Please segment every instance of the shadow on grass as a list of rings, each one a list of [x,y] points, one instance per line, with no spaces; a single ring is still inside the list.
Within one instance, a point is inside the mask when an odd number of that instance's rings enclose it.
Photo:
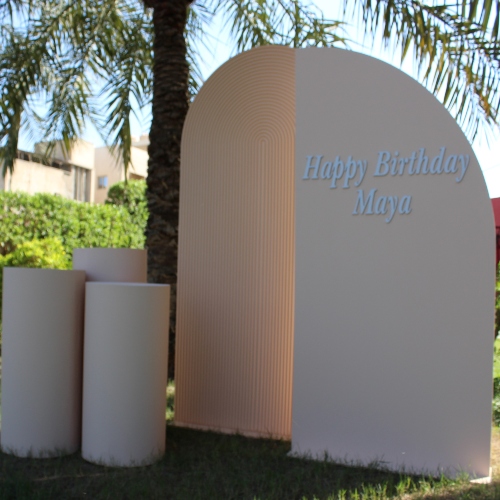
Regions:
[[[167,435],[167,451],[163,460],[152,466],[141,468],[107,468],[86,463],[79,455],[54,459],[20,459],[0,453],[0,499],[57,499],[61,498],[124,499],[150,498],[173,499],[347,499],[424,498],[446,498],[489,499],[500,498],[500,482],[489,485],[471,485],[465,482],[438,481],[416,476],[409,476],[362,468],[341,466],[326,462],[305,460],[287,457],[291,443],[269,440],[255,439],[184,429],[168,426]]]

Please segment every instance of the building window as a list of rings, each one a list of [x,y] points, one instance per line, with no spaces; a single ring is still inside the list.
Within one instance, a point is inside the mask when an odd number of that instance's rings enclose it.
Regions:
[[[74,166],[74,178],[73,199],[79,201],[90,202],[90,181],[91,177],[88,169],[82,168],[83,167]]]
[[[98,189],[106,189],[108,186],[108,176],[99,176],[98,179]]]

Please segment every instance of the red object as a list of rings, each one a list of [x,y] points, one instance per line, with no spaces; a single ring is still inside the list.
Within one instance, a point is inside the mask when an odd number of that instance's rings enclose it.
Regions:
[[[491,199],[494,215],[496,230],[496,259],[497,267],[500,260],[500,198]]]

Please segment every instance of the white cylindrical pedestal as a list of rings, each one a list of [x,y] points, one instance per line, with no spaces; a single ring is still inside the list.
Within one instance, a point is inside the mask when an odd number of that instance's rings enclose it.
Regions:
[[[164,454],[166,425],[165,418],[168,347],[169,305],[169,285],[118,283],[94,283],[86,283],[84,367],[83,374],[82,458],[95,463],[113,466],[139,466],[153,463]]]
[[[82,342],[85,273],[81,271],[68,271],[45,269],[5,268],[3,273],[2,406],[1,446],[3,451],[19,456],[48,457],[73,453],[80,448]]]
[[[147,251],[139,249],[113,248],[84,248],[82,249],[74,249],[73,254],[73,269],[86,271],[87,281],[114,282],[147,283]]]

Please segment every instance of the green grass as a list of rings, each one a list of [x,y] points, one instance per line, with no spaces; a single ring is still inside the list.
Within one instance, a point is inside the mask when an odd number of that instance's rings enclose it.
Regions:
[[[247,438],[236,435],[227,435],[177,428],[172,425],[175,389],[173,383],[169,383],[167,389],[167,444],[165,457],[155,465],[139,468],[107,468],[86,462],[77,454],[68,457],[47,459],[23,459],[0,453],[0,499],[155,499],[219,499],[376,500],[396,499],[407,500],[433,499],[454,500],[500,500],[500,429],[493,428],[492,450],[493,482],[487,485],[470,484],[466,477],[455,481],[394,473],[373,468],[340,465],[325,461],[313,461],[289,457],[290,442]],[[495,374],[500,375],[500,340],[495,343]]]
[[[346,499],[368,500],[396,498],[414,499],[421,498],[491,499],[500,497],[500,483],[489,485],[471,485],[464,480],[454,482],[444,479],[438,480],[408,476],[365,468],[340,466],[324,461],[309,461],[286,456],[291,445],[287,442],[247,438],[169,427],[167,431],[167,452],[163,460],[152,466],[132,469],[106,468],[85,462],[77,455],[55,459],[20,459],[0,453],[0,499],[56,499],[77,498],[110,499],[162,498],[173,499]]]
[[[109,468],[87,463],[77,454],[68,457],[47,459],[23,459],[0,453],[0,499],[65,499],[69,498],[110,499],[280,499],[382,500],[396,498],[407,500],[428,499],[449,499],[492,500],[500,497],[500,476],[491,485],[471,485],[465,477],[455,481],[407,475],[362,467],[339,465],[326,461],[314,461],[289,457],[290,442],[247,438],[237,435],[228,435],[178,428],[167,422],[167,450],[164,458],[152,466],[137,468]],[[169,383],[167,390],[167,419],[172,419],[175,389],[173,383]],[[500,434],[497,428],[493,434],[493,461],[500,459]]]

